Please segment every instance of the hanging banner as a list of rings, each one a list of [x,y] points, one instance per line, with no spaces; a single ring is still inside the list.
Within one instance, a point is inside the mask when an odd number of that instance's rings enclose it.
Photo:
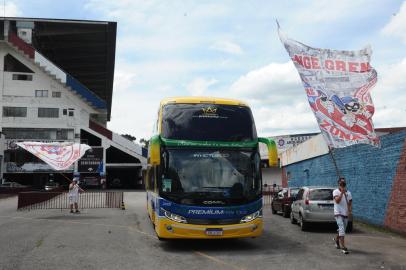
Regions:
[[[69,168],[73,163],[84,155],[87,150],[91,148],[91,147],[85,144],[71,143],[52,143],[30,142],[17,142],[16,144],[26,150],[33,154],[40,159],[51,166],[54,170],[65,170]]]
[[[323,136],[330,147],[339,148],[361,143],[379,146],[379,139],[375,133],[371,117],[374,113],[374,106],[369,92],[377,81],[377,72],[370,66],[371,48],[367,47],[358,51],[344,51],[313,48],[286,37],[278,28],[278,34],[295,66],[298,71],[306,92],[311,109],[316,117]]]

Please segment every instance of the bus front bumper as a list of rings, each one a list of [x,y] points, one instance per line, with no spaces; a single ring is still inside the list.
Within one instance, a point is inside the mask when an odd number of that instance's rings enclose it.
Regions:
[[[211,239],[234,238],[257,237],[261,235],[263,228],[263,222],[262,218],[258,218],[250,222],[238,224],[226,225],[197,225],[181,223],[175,222],[165,217],[160,217],[157,221],[156,226],[156,230],[158,237],[163,238],[170,238],[199,239]],[[221,231],[221,234],[216,235],[210,234],[209,230],[210,231]]]

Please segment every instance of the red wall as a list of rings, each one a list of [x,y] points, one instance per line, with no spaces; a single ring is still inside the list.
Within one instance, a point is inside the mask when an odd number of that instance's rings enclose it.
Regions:
[[[390,199],[387,208],[385,219],[385,226],[393,230],[401,232],[406,233],[406,138],[398,165],[392,188]]]

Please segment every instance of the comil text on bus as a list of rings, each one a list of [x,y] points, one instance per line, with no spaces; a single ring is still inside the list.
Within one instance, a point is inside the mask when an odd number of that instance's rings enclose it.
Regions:
[[[370,71],[371,67],[370,68],[369,62],[355,62],[347,61],[332,59],[327,59],[322,61],[317,57],[305,55],[295,55],[292,57],[292,61],[306,69],[323,69],[331,71],[350,72],[359,73],[366,72]]]

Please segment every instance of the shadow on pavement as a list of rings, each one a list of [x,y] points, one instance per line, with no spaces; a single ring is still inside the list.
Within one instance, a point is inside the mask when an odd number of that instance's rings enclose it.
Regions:
[[[249,238],[245,239],[224,239],[184,240],[176,239],[166,240],[160,243],[160,247],[167,252],[172,252],[174,253],[196,251],[207,252],[234,252],[235,254],[244,253],[251,253],[255,254],[262,253],[264,254],[286,252],[293,254],[297,252],[302,252],[306,247],[299,242],[290,240],[284,237],[264,232],[262,236],[254,239]],[[269,238],[265,242],[263,238]]]

